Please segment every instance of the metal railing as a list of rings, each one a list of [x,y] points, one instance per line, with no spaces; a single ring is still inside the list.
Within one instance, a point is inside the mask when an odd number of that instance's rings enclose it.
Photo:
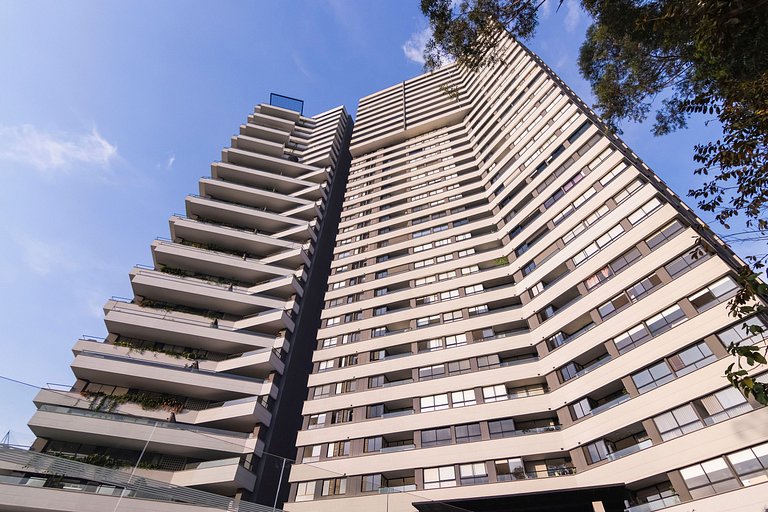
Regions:
[[[654,500],[646,503],[635,505],[625,509],[625,512],[652,512],[676,505],[681,503],[680,499],[678,495],[672,495],[674,496],[665,497],[658,500]]]
[[[61,477],[77,478],[90,483],[86,485],[67,484],[66,491],[94,493],[101,491],[107,491],[114,496],[193,504],[231,512],[270,512],[274,508],[253,503],[245,502],[236,503],[232,498],[185,487],[178,486],[144,477],[134,478],[130,473],[114,469],[96,466],[36,452],[0,445],[0,460],[24,468],[25,473],[38,473],[39,477],[19,477],[5,474],[0,480],[0,484],[42,487],[55,487],[55,481]],[[226,460],[239,464],[239,458]]]

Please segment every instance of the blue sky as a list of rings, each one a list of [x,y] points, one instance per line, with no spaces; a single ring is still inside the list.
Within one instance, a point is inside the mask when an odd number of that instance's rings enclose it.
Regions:
[[[70,348],[81,334],[104,335],[101,307],[111,295],[131,297],[127,273],[134,263],[151,263],[149,244],[154,237],[168,235],[167,217],[184,209],[184,195],[197,192],[197,179],[205,174],[252,108],[275,92],[305,99],[305,114],[313,115],[343,103],[354,114],[358,98],[421,73],[419,46],[424,44],[426,23],[418,10],[418,0],[147,1],[91,0],[0,0],[0,171],[3,177],[0,199],[0,310],[5,316],[1,342],[0,375],[43,386],[47,383],[72,384]],[[542,26],[530,45],[572,88],[590,102],[589,87],[578,75],[575,60],[588,21],[585,14],[570,0],[556,13],[550,1],[542,7]],[[659,139],[651,136],[646,125],[626,125],[624,140],[683,197],[692,184],[692,145],[703,138],[718,135],[714,128],[700,127]],[[34,438],[24,425],[34,411],[32,389],[0,380],[0,437],[9,430],[17,443],[28,443]]]

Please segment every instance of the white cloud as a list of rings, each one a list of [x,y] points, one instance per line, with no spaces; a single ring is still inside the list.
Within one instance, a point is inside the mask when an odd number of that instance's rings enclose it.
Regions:
[[[407,59],[417,64],[424,65],[425,61],[423,55],[425,47],[432,35],[431,28],[428,27],[424,29],[413,33],[409,39],[403,44],[402,49]]]
[[[552,6],[553,2],[558,0],[544,0],[540,6],[540,14],[543,21],[549,18],[552,12]]]
[[[57,171],[66,171],[78,165],[85,165],[106,168],[117,156],[117,147],[102,137],[95,128],[89,133],[51,133],[43,131],[32,125],[26,124],[19,126],[0,126],[0,160],[29,165],[44,174],[50,175]]]
[[[168,158],[166,166],[170,170],[173,166],[175,162],[176,158],[175,159],[175,154],[173,154]]]
[[[70,248],[55,244],[45,240],[31,237],[25,234],[19,234],[10,236],[18,246],[24,263],[34,274],[41,276],[46,276],[54,270],[61,271],[61,270],[72,271],[76,269],[75,259],[71,257],[72,253]]]
[[[566,31],[569,32],[573,32],[578,26],[581,23],[582,11],[579,3],[574,0],[567,0],[565,3],[567,11],[564,22]]]

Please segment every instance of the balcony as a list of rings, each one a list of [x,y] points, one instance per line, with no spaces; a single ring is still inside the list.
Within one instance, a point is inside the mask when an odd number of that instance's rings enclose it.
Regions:
[[[36,436],[70,442],[76,442],[107,446],[115,446],[125,449],[141,451],[146,446],[146,451],[182,456],[206,459],[259,452],[264,448],[262,442],[249,434],[157,420],[78,408],[49,405],[44,404],[40,406],[29,422],[29,427]]]
[[[256,170],[223,162],[214,162],[211,167],[211,175],[213,179],[221,180],[269,191],[275,193],[314,201],[325,197],[326,184],[292,178],[273,173]]]
[[[205,197],[190,195],[186,198],[187,215],[234,225],[272,235],[293,227],[309,225],[309,221],[284,215],[277,212],[270,211],[265,207],[255,207],[233,203]],[[301,239],[294,240],[294,242],[302,242],[309,238],[308,234]]]
[[[184,305],[193,308],[216,311],[241,316],[258,313],[270,310],[279,310],[292,309],[294,301],[256,295],[249,293],[247,287],[223,284],[198,278],[182,276],[144,268],[134,267],[129,275],[134,295],[161,302]]]
[[[201,316],[142,307],[134,304],[110,300],[105,306],[105,323],[109,332],[132,338],[163,341],[167,343],[225,353],[238,353],[259,348],[272,348],[276,343],[275,337],[246,332],[237,331],[223,322],[216,323]]]
[[[185,215],[174,214],[169,221],[172,240],[183,239],[193,241],[202,245],[208,244],[234,250],[244,251],[258,258],[264,258],[299,248],[305,247],[298,243],[259,234],[251,230],[247,230],[234,224],[230,224],[189,218]]]
[[[186,367],[180,363],[172,364],[144,361],[130,357],[83,351],[77,354],[72,364],[72,370],[76,377],[93,382],[106,382],[119,387],[143,389],[151,389],[156,392],[193,397],[209,400],[226,400],[248,396],[262,396],[276,393],[276,389],[271,382],[236,375]]]
[[[211,250],[159,239],[153,242],[151,248],[154,262],[156,267],[162,266],[182,269],[186,271],[236,280],[245,283],[256,283],[277,277],[290,275],[294,273],[296,269],[288,269],[273,265],[265,264],[260,260],[224,252]]]
[[[679,496],[675,495],[648,502],[631,506],[625,509],[625,512],[652,512],[676,505],[681,503]]]
[[[315,201],[283,195],[265,190],[209,178],[203,178],[199,180],[200,188],[200,196],[207,197],[233,204],[237,204],[260,209],[266,206],[274,213],[299,219],[310,220],[315,217],[319,217],[323,214],[320,208],[323,203],[319,200]]]

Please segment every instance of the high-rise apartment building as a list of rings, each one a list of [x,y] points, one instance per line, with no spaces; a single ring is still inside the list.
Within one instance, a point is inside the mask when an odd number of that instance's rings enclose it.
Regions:
[[[501,62],[473,74],[452,65],[361,98],[350,149],[353,156],[304,412],[304,424],[297,441],[299,463],[291,470],[291,511],[622,511],[761,511],[768,503],[768,439],[766,410],[742,396],[723,379],[728,343],[747,338],[740,324],[728,315],[726,301],[738,290],[732,274],[739,261],[632,151],[606,129],[592,111],[536,56],[511,40],[504,43]]]
[[[101,512],[127,503],[131,510],[195,512],[214,508],[255,512],[282,505],[292,512],[400,511],[645,512],[663,509],[673,512],[763,511],[768,502],[768,439],[766,409],[743,397],[722,378],[728,343],[748,339],[725,305],[738,288],[732,276],[740,262],[652,171],[642,163],[546,65],[523,46],[507,39],[501,61],[473,74],[452,65],[360,99],[355,131],[343,107],[310,118],[276,105],[260,105],[200,185],[200,195],[187,197],[187,215],[171,217],[171,238],[152,243],[153,265],[131,270],[134,299],[109,301],[105,308],[106,340],[80,339],[74,348],[72,389],[40,391],[30,426],[38,438],[30,452],[0,447],[0,510]]]
[[[199,181],[200,193],[186,198],[186,214],[170,217],[171,238],[152,242],[153,266],[136,266],[130,273],[133,299],[112,298],[104,307],[107,339],[79,339],[73,348],[75,383],[70,390],[44,389],[35,397],[37,411],[28,424],[37,439],[31,453],[5,449],[0,456],[0,510],[71,510],[100,512],[115,509],[120,500],[132,510],[185,510],[194,505],[223,506],[227,510],[259,510],[247,503],[231,508],[240,500],[271,505],[284,501],[290,487],[280,484],[284,458],[295,454],[295,440],[323,295],[311,292],[325,287],[349,160],[348,144],[352,123],[343,106],[310,118],[295,111],[271,105],[259,105],[211,168],[211,175]],[[222,502],[204,492],[185,492],[183,486],[233,498]],[[169,499],[179,503],[161,504],[136,498]],[[72,461],[69,465],[45,455],[55,455]],[[99,471],[78,462],[107,468]]]

